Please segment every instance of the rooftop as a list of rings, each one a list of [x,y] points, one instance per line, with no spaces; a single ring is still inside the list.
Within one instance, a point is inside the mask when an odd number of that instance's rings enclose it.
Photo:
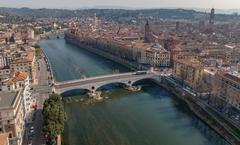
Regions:
[[[189,65],[196,67],[200,67],[204,65],[199,61],[199,60],[191,58],[187,59],[186,58],[184,59],[175,59],[176,62]]]
[[[28,73],[26,72],[24,72],[20,71],[22,72],[17,72],[13,78],[8,79],[2,82],[5,83],[3,84],[9,85],[13,84],[19,81],[23,81],[27,79],[28,75]]]
[[[0,136],[0,145],[6,145],[8,142],[8,133],[1,133]]]
[[[13,105],[16,98],[18,94],[18,92],[0,92],[0,109],[11,107]]]
[[[240,74],[239,73],[231,72],[232,73],[228,73],[224,74],[225,77],[238,83],[240,83]]]

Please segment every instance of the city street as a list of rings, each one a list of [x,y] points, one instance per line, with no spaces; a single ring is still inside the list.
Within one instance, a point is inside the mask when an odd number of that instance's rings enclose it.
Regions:
[[[46,63],[44,59],[45,58],[42,58],[38,60],[36,64],[36,83],[32,85],[32,89],[33,93],[32,94],[35,99],[36,99],[37,105],[37,109],[34,114],[33,121],[33,123],[26,129],[27,131],[25,140],[23,144],[26,145],[40,145],[44,144],[44,139],[41,133],[42,131],[42,127],[43,121],[42,114],[43,104],[45,100],[49,97],[49,93],[51,92],[51,88],[49,87],[49,83],[48,78],[49,80],[49,74]],[[31,125],[33,129],[33,133],[30,134],[30,129]]]

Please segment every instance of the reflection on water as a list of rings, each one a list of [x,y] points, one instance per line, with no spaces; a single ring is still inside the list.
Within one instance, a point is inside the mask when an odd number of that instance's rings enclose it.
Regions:
[[[227,143],[217,134],[191,113],[184,104],[180,102],[169,93],[154,84],[146,85],[141,92],[134,93],[130,93],[126,90],[118,89],[111,91],[105,88],[105,95],[109,95],[111,99],[101,102],[88,105],[85,105],[80,102],[65,103],[65,109],[68,119],[65,125],[65,130],[63,139],[65,145],[227,145]],[[86,51],[65,43],[63,39],[56,39],[54,40],[45,40],[40,43],[44,50],[47,54],[53,67],[55,78],[60,81],[79,78],[83,75],[87,76],[93,76],[112,73],[113,70],[117,69],[123,72],[130,70],[120,65]],[[76,90],[75,94],[72,92],[68,92],[67,96],[79,94],[79,90]]]
[[[144,87],[143,91],[136,93],[122,93],[123,89],[118,89],[111,91],[110,96],[114,98],[105,101],[89,105],[84,105],[78,102],[69,103],[65,104],[66,111],[68,115],[68,120],[65,126],[64,143],[70,145],[74,144],[89,145],[157,145],[161,144],[166,145],[227,145],[227,143],[217,134],[192,114],[187,108],[183,106],[184,103],[179,102],[170,94],[161,88],[153,85],[151,86]],[[122,94],[120,95],[114,96],[117,94]]]
[[[69,80],[81,78],[84,76],[88,77],[100,75],[111,74],[112,72],[116,72],[116,70],[120,72],[125,72],[130,71],[130,69],[104,58],[91,53],[83,49],[78,48],[72,45],[65,43],[64,39],[51,39],[49,40],[44,40],[40,42],[41,48],[42,46],[44,50],[50,60],[50,62],[53,68],[55,78],[59,81]]]

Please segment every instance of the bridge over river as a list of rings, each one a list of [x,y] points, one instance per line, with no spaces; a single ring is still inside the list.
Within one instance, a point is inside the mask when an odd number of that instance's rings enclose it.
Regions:
[[[161,82],[161,77],[168,74],[165,74],[161,73],[148,71],[144,73],[132,72],[128,73],[124,73],[114,74],[100,76],[87,78],[80,79],[74,80],[69,81],[59,82],[54,83],[53,91],[59,94],[61,94],[65,92],[77,89],[82,89],[87,90],[93,93],[99,89],[97,88],[99,88],[105,85],[115,83],[119,83],[123,84],[127,87],[131,87],[134,83],[140,80],[147,79],[153,79],[154,81]]]

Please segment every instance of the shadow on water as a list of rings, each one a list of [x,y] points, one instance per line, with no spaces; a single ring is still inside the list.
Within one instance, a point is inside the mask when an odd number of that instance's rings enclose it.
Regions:
[[[142,80],[133,84],[142,86],[142,91],[134,94],[126,90],[122,84],[112,84],[100,87],[98,90],[102,91],[104,95],[110,96],[109,98],[120,97],[117,101],[114,99],[105,103],[94,104],[89,106],[79,104],[82,98],[88,99],[87,90],[72,90],[62,94],[68,102],[65,106],[65,109],[69,118],[68,122],[66,122],[64,139],[66,144],[73,145],[81,144],[84,145],[140,145],[179,145],[227,145],[227,143],[215,132],[193,114],[184,102],[180,100],[173,95],[157,85],[151,80]],[[42,41],[41,46],[43,47],[49,58],[54,70],[54,74],[57,80],[61,81],[80,78],[82,75],[89,76],[94,76],[108,74],[112,73],[116,68],[121,72],[126,72],[130,70],[123,66],[79,48],[65,43],[64,39],[60,39],[56,40],[52,40]],[[172,143],[172,135],[175,135],[177,142]],[[193,139],[189,139],[189,137],[195,137],[196,141]],[[142,102],[138,103],[138,98],[142,100]],[[183,135],[178,134],[179,129]],[[140,132],[144,130],[149,133]],[[182,139],[177,139],[177,137],[184,138]],[[115,130],[114,130],[110,127],[115,127]],[[168,136],[163,136],[167,134],[171,134]],[[102,136],[104,138],[99,138],[98,136]],[[151,138],[152,136],[156,136],[156,138]],[[168,144],[163,142],[167,140]],[[135,114],[131,114],[132,110]],[[123,130],[125,126],[127,130]],[[166,138],[170,136],[170,140]],[[198,134],[195,136],[191,134]],[[202,143],[197,144],[198,141]],[[108,141],[102,141],[110,139]]]
[[[67,91],[62,93],[61,96],[66,97],[64,98],[68,97],[79,96],[85,95],[90,91],[86,89],[75,89],[73,90]]]
[[[184,129],[186,130],[184,136],[186,137],[191,136],[193,132],[191,130],[192,127],[200,131],[200,133],[208,139],[205,143],[204,145],[229,145],[226,141],[221,138],[221,136],[214,131],[206,124],[194,115],[190,110],[185,102],[177,98],[177,97],[166,91],[161,87],[156,84],[156,83],[149,79],[145,79],[147,80],[142,80],[135,83],[134,85],[137,86],[139,85],[143,87],[141,92],[134,92],[137,93],[145,93],[149,94],[152,98],[153,99],[167,99],[172,98],[168,101],[170,101],[172,107],[160,108],[157,112],[161,111],[162,115],[162,111],[166,111],[166,113],[172,112],[172,110],[178,110],[176,116],[170,116],[166,118],[164,118],[165,121],[170,122],[174,120],[179,121],[183,118],[189,118],[190,122],[188,123],[181,124],[176,123],[175,125],[171,127],[174,130],[180,130]],[[113,83],[111,84],[105,85],[97,89],[98,91],[102,91],[102,95],[108,96],[109,98],[124,97],[129,97],[129,96],[132,92],[128,91],[124,88],[126,87],[125,84],[119,83]],[[66,98],[70,97],[75,98],[81,97],[79,98],[88,98],[85,94],[89,91],[87,90],[72,90],[61,94]]]
[[[126,84],[122,83],[113,83],[105,85],[104,85],[98,88],[97,87],[97,91],[106,92],[112,91],[116,89],[121,89],[119,88],[124,89],[126,86]]]
[[[204,122],[201,120],[193,113],[185,102],[174,95],[172,93],[165,91],[166,90],[154,82],[154,80],[148,79],[143,79],[133,84],[137,86],[139,85],[142,86],[142,91],[145,92],[146,92],[152,96],[153,98],[162,99],[167,96],[172,98],[171,102],[175,109],[179,111],[178,115],[174,117],[178,117],[176,118],[171,118],[171,120],[173,119],[175,120],[180,118],[184,116],[186,116],[190,118],[192,126],[197,129],[200,130],[201,134],[202,134],[207,137],[210,142],[217,145],[229,145],[229,143],[225,140],[217,133]],[[186,126],[174,126],[175,129],[183,129],[188,127],[187,123]],[[154,91],[155,87],[159,88],[158,89],[158,91]],[[203,145],[206,145],[211,144],[206,142],[207,143]],[[160,93],[161,93],[161,95],[157,95]],[[168,109],[172,109],[170,108],[165,108]],[[188,135],[190,134],[185,134]]]

